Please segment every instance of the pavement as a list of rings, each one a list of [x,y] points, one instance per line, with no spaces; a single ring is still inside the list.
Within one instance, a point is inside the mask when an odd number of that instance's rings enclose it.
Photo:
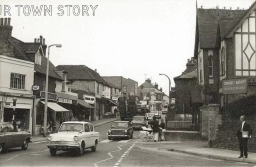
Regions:
[[[248,152],[248,158],[239,158],[237,157],[241,154],[240,153],[239,151],[224,149],[214,148],[209,148],[208,146],[208,142],[206,141],[197,140],[193,141],[173,141],[151,142],[139,142],[142,146],[151,149],[153,149],[171,151],[189,154],[207,158],[219,159],[222,160],[238,162],[245,163],[251,163],[255,165],[255,167],[256,167],[256,153],[254,153]],[[104,119],[90,122],[96,127],[100,126],[120,119],[118,118],[106,118]],[[39,136],[32,136],[32,142],[40,142],[45,141],[48,139],[46,138],[41,135]]]

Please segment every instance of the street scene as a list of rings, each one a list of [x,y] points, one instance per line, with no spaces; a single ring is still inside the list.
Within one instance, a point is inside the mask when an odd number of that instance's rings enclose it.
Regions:
[[[187,166],[256,166],[256,14],[256,0],[251,0],[241,2],[229,0],[178,0],[145,0],[137,1],[117,0],[72,2],[35,1],[30,3],[3,0],[0,6],[0,166],[68,166],[113,167],[148,166],[152,167]]]

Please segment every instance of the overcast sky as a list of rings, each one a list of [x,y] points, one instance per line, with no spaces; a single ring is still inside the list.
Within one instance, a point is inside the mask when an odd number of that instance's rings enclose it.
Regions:
[[[167,74],[171,79],[171,85],[175,87],[173,78],[180,75],[185,69],[187,60],[193,57],[195,34],[196,0],[107,0],[61,1],[45,0],[41,1],[1,0],[1,4],[0,12],[2,17],[8,17],[8,13],[4,16],[3,7],[7,5],[11,17],[11,24],[13,27],[12,36],[26,42],[32,42],[41,35],[45,38],[47,45],[58,43],[62,44],[62,48],[55,48],[51,47],[50,60],[55,66],[60,65],[85,65],[92,69],[96,69],[101,76],[122,76],[126,78],[131,78],[141,84],[145,81],[145,78],[151,78],[154,83],[157,82],[163,89],[166,94],[168,94],[168,79],[164,76],[159,76],[159,73]],[[255,0],[197,0],[198,7],[209,8],[223,7],[235,9],[240,8],[248,9]],[[51,16],[46,11],[46,16],[33,16],[32,12],[29,15],[29,7],[32,11],[32,5],[35,7],[41,5],[52,6],[51,12]],[[83,4],[86,11],[86,4],[89,8],[88,13],[88,17],[84,11],[84,17],[82,13]],[[68,9],[65,5],[73,5],[70,9],[70,16],[68,16]],[[76,5],[80,7],[80,13],[77,6],[75,10],[76,17],[73,13],[73,7]],[[15,7],[15,5],[23,5],[23,7]],[[21,10],[18,16],[18,9]],[[59,6],[62,10],[58,10]]]

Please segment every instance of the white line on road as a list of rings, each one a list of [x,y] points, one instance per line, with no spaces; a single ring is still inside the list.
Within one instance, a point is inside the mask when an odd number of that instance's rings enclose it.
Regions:
[[[100,141],[100,143],[105,143],[114,142],[116,141],[105,139],[107,140]],[[127,143],[131,140],[119,140],[121,141],[117,141],[117,143]]]
[[[120,165],[118,164],[121,163],[124,158],[129,151],[133,148],[135,144],[134,144],[131,146],[130,147],[120,158],[117,162],[114,167],[118,165],[116,164]]]
[[[46,143],[48,141],[41,141],[37,142],[33,142],[30,144],[35,144]]]
[[[14,156],[9,158],[9,159],[4,160],[0,161],[1,162],[6,162],[11,160],[19,156],[26,155],[34,154],[47,151],[49,150],[47,149],[43,151],[40,151],[28,153],[17,155]]]

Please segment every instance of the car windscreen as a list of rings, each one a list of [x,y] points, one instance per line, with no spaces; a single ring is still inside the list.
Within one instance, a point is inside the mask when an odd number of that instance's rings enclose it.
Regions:
[[[77,132],[81,132],[79,131],[83,130],[83,124],[73,123],[63,123],[60,128],[59,131],[60,132],[72,131]]]
[[[144,121],[144,117],[133,117],[133,120],[136,121]]]
[[[110,126],[113,128],[119,127],[123,128],[127,128],[128,126],[128,124],[124,122],[115,122]]]

